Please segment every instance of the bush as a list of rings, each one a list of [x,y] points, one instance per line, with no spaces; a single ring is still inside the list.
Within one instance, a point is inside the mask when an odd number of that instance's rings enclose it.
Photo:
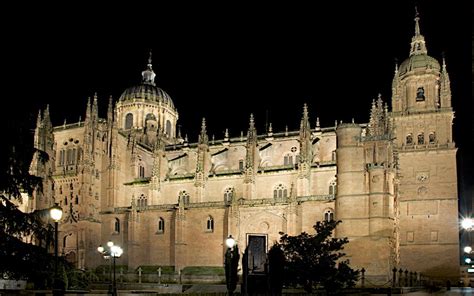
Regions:
[[[225,271],[223,267],[215,266],[188,266],[190,267],[185,267],[182,272],[182,274],[187,275],[212,275],[223,276],[225,275]]]

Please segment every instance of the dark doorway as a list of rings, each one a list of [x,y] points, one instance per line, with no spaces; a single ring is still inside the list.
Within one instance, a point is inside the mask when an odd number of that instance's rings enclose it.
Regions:
[[[247,234],[248,248],[248,263],[249,273],[265,273],[265,268],[267,248],[267,235],[251,234]]]

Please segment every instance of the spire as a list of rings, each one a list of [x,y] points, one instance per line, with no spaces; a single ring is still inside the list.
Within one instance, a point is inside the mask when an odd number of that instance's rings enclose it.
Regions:
[[[42,121],[41,110],[39,110],[37,119],[36,126],[34,134],[34,148],[39,149],[40,149],[40,139],[41,135],[40,134],[40,130],[42,125]]]
[[[445,58],[443,53],[442,66],[440,85],[440,94],[439,98],[440,102],[438,100],[437,103],[438,107],[451,107],[451,95],[450,78],[448,73]]]
[[[98,99],[97,92],[95,92],[93,98],[93,103],[91,111],[92,114],[91,114],[94,119],[97,119],[98,117]]]
[[[111,95],[109,98],[107,113],[107,119],[110,124],[112,124],[113,116],[113,99]]]
[[[49,104],[48,104],[43,114],[43,126],[45,127],[46,131],[52,131],[52,125],[51,121],[49,108]]]
[[[42,110],[39,110],[37,119],[36,128],[40,128],[42,122],[41,111]]]
[[[153,70],[152,67],[152,52],[150,49],[148,61],[147,68],[146,70],[142,71],[142,82],[145,84],[147,84],[155,86],[155,84],[154,80],[156,75]]]
[[[306,102],[303,107],[303,116],[301,120],[300,129],[303,130],[310,130],[310,127],[308,115],[308,110]]]
[[[246,152],[246,156],[245,165],[246,169],[250,168],[254,168],[256,165],[256,158],[257,136],[256,132],[254,119],[253,114],[250,114],[249,128],[248,130],[247,137]],[[251,176],[252,174],[246,176],[247,183],[251,180],[253,180],[253,176]]]
[[[91,113],[91,108],[90,97],[88,97],[86,108],[86,114],[85,118],[86,120],[90,119]]]
[[[306,102],[303,107],[303,115],[301,120],[299,136],[300,148],[300,163],[311,161],[311,132],[309,120],[308,115],[308,110]]]
[[[410,56],[415,55],[423,54],[427,54],[427,50],[424,37],[420,32],[420,28],[419,21],[420,19],[417,7],[415,7],[415,34],[412,38],[410,53]]]
[[[420,19],[419,14],[417,7],[416,5],[415,8],[415,20],[414,18],[415,22],[415,36],[418,36],[422,34],[420,34],[419,19]]]
[[[206,121],[204,117],[202,120],[201,131],[199,137],[199,141],[198,139],[199,144],[208,144],[208,137],[206,127]]]

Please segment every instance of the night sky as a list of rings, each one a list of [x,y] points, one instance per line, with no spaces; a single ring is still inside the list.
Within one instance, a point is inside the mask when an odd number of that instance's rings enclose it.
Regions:
[[[171,96],[180,115],[179,124],[191,142],[196,142],[202,116],[207,118],[209,135],[221,139],[225,128],[229,128],[231,137],[247,131],[249,114],[254,113],[258,132],[262,133],[266,124],[272,122],[274,132],[283,131],[287,124],[290,130],[298,130],[303,104],[308,103],[312,127],[319,116],[322,126],[334,126],[334,120],[367,122],[372,101],[380,92],[386,103],[390,100],[395,61],[401,62],[408,57],[411,38],[414,34],[414,1],[380,1],[376,4],[354,1],[344,4],[318,1],[309,6],[291,5],[246,6],[227,6],[204,4],[188,6],[184,4],[179,8],[153,7],[100,8],[96,7],[24,7],[3,12],[10,17],[1,19],[3,29],[1,67],[3,78],[2,108],[9,132],[15,132],[18,125],[33,130],[38,110],[49,104],[54,125],[76,122],[80,116],[84,117],[87,98],[98,92],[100,117],[105,117],[107,101],[111,94],[116,101],[125,89],[140,82],[141,71],[145,69],[149,50],[153,50],[153,68],[157,76],[156,83]],[[458,148],[461,207],[464,212],[466,201],[472,199],[472,157],[474,130],[472,117],[471,70],[468,62],[471,58],[471,4],[467,1],[417,1],[421,19],[421,31],[427,43],[428,54],[440,60],[444,51],[450,76],[453,97],[455,140]]]

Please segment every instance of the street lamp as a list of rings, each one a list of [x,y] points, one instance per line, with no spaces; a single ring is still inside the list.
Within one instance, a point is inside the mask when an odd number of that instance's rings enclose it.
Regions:
[[[240,255],[239,252],[238,247],[234,238],[230,235],[225,241],[227,248],[225,255],[225,265],[226,283],[228,295],[232,295],[236,287],[237,281],[237,271],[238,263]]]
[[[474,220],[471,218],[464,218],[461,222],[461,224],[462,228],[469,231],[473,229],[474,225]]]
[[[54,227],[55,231],[54,238],[54,254],[55,258],[54,265],[53,291],[54,294],[55,290],[57,292],[59,280],[58,282],[58,222],[61,220],[63,213],[62,209],[56,202],[55,205],[51,207],[49,211],[50,215],[54,222]]]
[[[111,241],[110,240],[107,244],[107,248],[102,247],[101,245],[97,248],[98,252],[102,254],[105,260],[106,259],[112,256],[113,268],[113,277],[111,293],[115,296],[117,295],[116,280],[116,258],[118,258],[123,254],[123,250],[120,246],[116,245]]]

